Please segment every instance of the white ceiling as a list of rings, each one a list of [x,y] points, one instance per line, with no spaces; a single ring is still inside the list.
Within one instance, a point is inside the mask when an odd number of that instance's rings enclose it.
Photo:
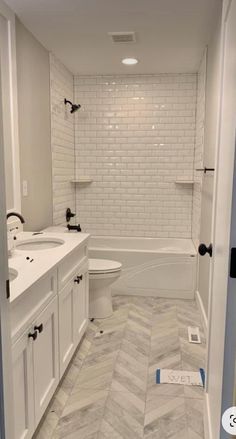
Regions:
[[[6,0],[25,25],[46,48],[54,52],[57,57],[75,74],[104,74],[182,72],[195,72],[198,67],[200,58],[211,34],[219,0]],[[137,43],[114,45],[107,33],[115,31],[136,31]],[[137,66],[128,67],[121,64],[121,59],[125,57],[136,57],[140,60]]]

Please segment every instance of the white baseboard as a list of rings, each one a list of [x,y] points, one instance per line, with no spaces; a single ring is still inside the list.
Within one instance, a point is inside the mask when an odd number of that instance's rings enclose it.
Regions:
[[[204,307],[199,291],[196,291],[195,294],[196,301],[200,312],[201,314],[205,336],[207,336],[208,321],[206,313]]]
[[[210,414],[209,403],[208,395],[209,394],[205,393],[204,406],[204,427],[205,439],[213,439],[211,424],[210,420],[211,420]]]

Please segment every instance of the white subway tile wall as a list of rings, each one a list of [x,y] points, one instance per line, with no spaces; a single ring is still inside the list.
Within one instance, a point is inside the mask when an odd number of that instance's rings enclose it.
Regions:
[[[70,114],[69,107],[65,107],[64,102],[64,97],[73,101],[74,90],[73,89],[73,76],[57,58],[52,54],[50,54],[50,71],[51,93],[51,137],[52,159],[53,193],[53,223],[56,225],[61,224],[65,224],[65,213],[67,206],[74,210],[75,208],[75,189],[73,184],[69,181],[74,178],[75,172],[74,139],[74,116]]]
[[[204,173],[195,170],[203,168],[204,164],[203,158],[204,148],[205,117],[205,99],[206,77],[206,50],[201,62],[198,74],[197,100],[196,123],[196,139],[195,146],[194,169],[194,180],[195,182],[193,190],[193,202],[192,225],[192,238],[198,246],[199,243],[200,228],[201,206],[202,182]]]
[[[187,186],[174,184],[177,178],[193,179],[193,173],[196,120],[197,74],[161,74],[160,75],[79,77],[74,78],[75,102],[81,104],[82,108],[75,116],[76,178],[90,177],[94,182],[76,186],[76,203],[77,219],[81,224],[83,230],[98,235],[164,237],[177,237],[190,238],[192,225],[193,190],[191,185]]]

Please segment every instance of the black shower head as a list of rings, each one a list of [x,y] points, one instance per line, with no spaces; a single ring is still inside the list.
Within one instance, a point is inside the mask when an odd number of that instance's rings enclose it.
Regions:
[[[70,113],[74,113],[79,109],[81,108],[81,105],[74,104],[70,101],[65,98],[64,101],[65,105],[68,104],[72,105],[71,106],[71,108]]]

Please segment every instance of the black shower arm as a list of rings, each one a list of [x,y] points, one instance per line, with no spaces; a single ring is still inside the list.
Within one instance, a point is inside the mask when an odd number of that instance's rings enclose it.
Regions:
[[[65,106],[68,102],[70,105],[73,105],[71,101],[70,101],[65,98],[64,100]]]

